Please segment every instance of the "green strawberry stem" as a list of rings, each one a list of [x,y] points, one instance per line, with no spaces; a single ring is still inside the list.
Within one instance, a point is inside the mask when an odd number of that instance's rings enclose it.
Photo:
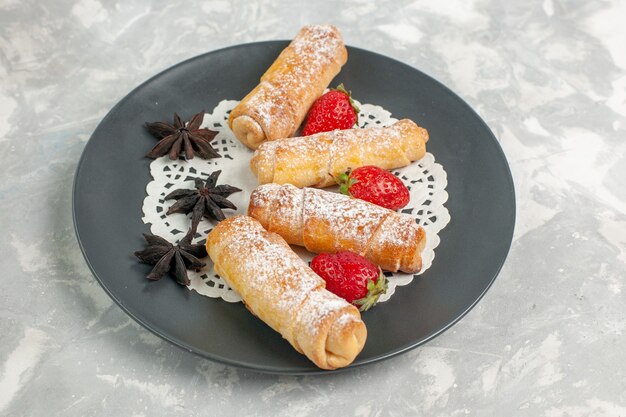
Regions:
[[[379,274],[378,278],[376,282],[370,279],[367,284],[367,295],[360,299],[353,301],[353,304],[359,306],[359,311],[367,311],[377,303],[380,296],[386,293],[388,286],[388,282],[385,276],[379,267]]]
[[[351,168],[348,168],[346,172],[338,175],[335,179],[339,186],[339,192],[345,195],[350,195],[349,191],[350,187],[359,181],[350,177],[351,172]]]
[[[355,112],[357,119],[356,123],[358,126],[358,118],[360,111],[359,107],[356,104],[351,95],[351,91],[347,91],[344,86],[341,82],[336,88],[332,89],[329,90],[334,91],[339,91],[347,95],[349,99],[350,104]]]

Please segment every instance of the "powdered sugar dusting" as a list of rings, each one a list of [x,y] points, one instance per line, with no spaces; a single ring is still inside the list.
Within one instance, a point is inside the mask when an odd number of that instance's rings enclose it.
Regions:
[[[279,184],[272,183],[257,187],[256,187],[250,197],[250,204],[255,205],[266,206],[273,199],[277,192],[281,187]]]
[[[269,83],[289,99],[280,101],[289,104],[294,115],[304,117],[313,101],[321,93],[344,62],[340,57],[345,49],[342,39],[337,29],[330,25],[310,25],[302,28],[286,49],[282,51],[275,64],[262,76],[261,80]],[[299,126],[296,126],[290,134],[281,137],[291,136]],[[330,70],[332,74],[326,74]]]
[[[353,314],[347,313],[343,313],[336,321],[336,323],[340,326],[345,326],[352,322],[356,321],[357,319]]]
[[[349,303],[326,290],[324,280],[316,275],[302,259],[294,253],[280,236],[267,231],[255,220],[246,216],[237,216],[221,223],[213,232],[226,228],[222,233],[219,241],[210,241],[209,253],[213,259],[229,265],[236,271],[236,276],[224,276],[228,283],[239,292],[255,314],[291,341],[291,332],[296,328],[304,328],[312,334],[316,331],[318,324],[338,310],[353,308]],[[287,326],[280,317],[292,317],[297,312],[296,321]]]
[[[327,64],[328,61],[336,60],[338,55],[338,51],[344,47],[343,41],[337,29],[331,25],[310,25],[302,28],[300,32],[291,43],[294,52],[304,60],[320,67]]]
[[[312,253],[335,252],[347,250],[363,255],[385,270],[396,271],[415,271],[421,268],[421,252],[424,245],[424,234],[411,216],[393,211],[367,202],[337,193],[311,188],[300,189],[290,184],[286,184],[278,187],[274,184],[260,185],[252,194],[249,214],[259,220],[264,227],[272,231],[278,231],[289,243],[303,246]]]
[[[418,227],[414,219],[409,216],[400,214],[395,220],[405,224],[405,228],[399,227],[385,227],[384,223],[379,230],[380,238],[391,245],[400,247],[406,241],[408,236],[406,236],[412,232],[412,230],[407,230],[408,228],[415,229],[416,234]]]
[[[246,214],[251,192],[258,186],[257,178],[245,167],[253,153],[234,137],[226,122],[231,111],[239,102],[235,100],[222,100],[211,113],[206,113],[201,126],[219,131],[212,143],[223,157],[206,161],[199,158],[171,161],[166,157],[157,159],[150,164],[150,173],[154,179],[146,186],[147,195],[142,206],[144,223],[149,224],[151,232],[164,237],[173,243],[177,242],[189,227],[189,216],[182,214],[165,215],[173,202],[162,198],[173,189],[193,187],[192,177],[205,177],[214,170],[222,170],[220,181],[242,188],[243,192],[232,194],[231,199],[239,209],[232,211],[228,210],[227,215]],[[446,184],[446,173],[442,166],[436,162],[432,154],[427,153],[422,159],[405,167],[391,171],[408,186],[410,193],[410,204],[401,211],[426,230],[426,247],[422,253],[423,268],[420,274],[427,270],[432,263],[439,240],[438,232],[450,221],[450,216],[444,205],[447,199]],[[205,296],[222,299],[228,302],[238,302],[242,299],[215,271],[212,263],[208,262],[207,267],[200,271],[187,271],[192,284],[188,288]],[[358,103],[361,110],[359,114],[359,127],[388,126],[398,121],[387,111],[380,106],[364,103]],[[378,302],[383,302],[391,297],[397,287],[409,284],[414,278],[415,274],[394,273],[389,275],[389,289]],[[215,225],[213,221],[202,219],[195,242],[201,241]],[[306,264],[314,255],[300,246],[291,247]],[[277,217],[285,216],[286,210],[277,205],[272,207]],[[402,235],[390,233],[386,238],[392,243],[403,239]],[[267,184],[263,189],[268,191],[281,186]],[[297,224],[303,210],[290,220]],[[255,192],[256,197],[264,200],[269,197]],[[274,141],[262,146],[276,146],[280,141]],[[302,200],[303,196],[300,192],[296,199]]]
[[[308,219],[317,218],[327,226],[329,233],[334,236],[342,236],[334,242],[333,252],[344,249],[350,249],[362,254],[369,240],[374,234],[377,228],[390,213],[390,211],[369,203],[353,199],[344,195],[311,188],[304,188],[304,213],[305,223]],[[345,242],[354,242],[354,247],[346,248]],[[294,187],[288,184],[283,187]]]
[[[241,272],[246,276],[246,285],[254,290],[262,291],[270,285],[269,280],[275,280],[285,291],[285,296],[278,301],[288,307],[296,307],[303,293],[324,285],[324,281],[312,271],[304,261],[292,251],[282,238],[268,239],[268,233],[255,221],[243,216],[239,216],[230,220],[234,230],[232,237],[225,245],[225,249],[240,257],[239,259]],[[229,282],[235,288],[244,295],[238,285]]]
[[[341,51],[344,47],[343,41],[339,32],[334,26],[328,25],[310,25],[302,28],[297,35],[292,41],[286,51],[289,55],[289,59],[287,63],[294,66],[285,75],[290,74],[301,75],[305,73],[314,74],[338,59]]]
[[[283,50],[275,61],[261,78],[261,83],[242,101],[242,105],[233,111],[233,118],[240,116],[251,116],[261,126],[266,137],[270,140],[292,136],[300,125],[313,101],[320,95],[345,62],[347,53],[340,34],[337,29],[330,25],[313,25],[302,28],[287,48]]]
[[[351,311],[356,309],[346,301],[328,291],[324,290],[311,293],[306,302],[301,308],[297,316],[297,320],[310,334],[314,334],[320,330],[320,324],[330,316],[335,314],[344,310]],[[344,318],[343,320],[344,325],[349,323]],[[344,315],[343,313],[340,318]]]
[[[284,105],[283,92],[275,87],[263,80],[255,90],[247,99],[247,113],[262,125],[265,133],[268,137],[287,135],[297,129],[295,117],[291,107]]]
[[[425,142],[427,135],[424,130],[418,127],[412,122],[405,119],[387,127],[371,127],[325,132],[303,137],[292,138],[263,143],[255,153],[253,160],[263,165],[257,174],[261,183],[275,182],[281,184],[290,183],[300,187],[310,186],[321,187],[328,186],[334,183],[334,178],[343,173],[348,169],[366,165],[375,165],[385,169],[392,169],[407,165],[425,154]]]

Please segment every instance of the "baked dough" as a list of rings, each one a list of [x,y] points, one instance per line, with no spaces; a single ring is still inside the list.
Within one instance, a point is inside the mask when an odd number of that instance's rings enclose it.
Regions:
[[[303,27],[292,41],[282,52],[261,78],[259,83],[232,111],[228,120],[229,126],[237,138],[248,147],[255,149],[264,141],[293,136],[305,117],[311,105],[323,92],[347,60],[347,51],[337,28],[331,25],[312,25]]]
[[[367,330],[356,307],[325,289],[325,281],[313,272],[309,267],[278,234],[266,231],[259,222],[249,216],[235,216],[222,221],[208,234],[206,246],[209,255],[214,263],[216,272],[239,294],[250,311],[283,336],[298,352],[303,353],[321,369],[335,369],[349,365],[362,350],[367,336]]]
[[[408,119],[403,119],[389,127],[377,128],[359,128],[319,133],[309,136],[279,140],[263,143],[255,152],[250,164],[251,170],[257,177],[260,184],[273,183],[284,184],[288,183],[300,187],[325,187],[336,184],[335,177],[345,172],[349,168],[355,168],[367,165],[374,165],[384,169],[391,169],[405,166],[425,156],[428,132]]]
[[[357,199],[340,194],[312,188],[298,188],[290,184],[280,185],[271,183],[259,186],[252,192],[247,214],[258,220],[266,230],[280,234],[288,243],[303,246],[308,250],[315,253],[333,253],[344,250],[356,252],[386,270],[395,272],[399,270],[408,273],[418,272],[422,266],[421,254],[426,242],[425,232],[410,215],[403,214]]]

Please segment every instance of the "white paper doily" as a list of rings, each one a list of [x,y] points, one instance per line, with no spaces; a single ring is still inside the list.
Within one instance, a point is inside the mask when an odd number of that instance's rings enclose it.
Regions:
[[[175,243],[185,235],[191,224],[190,215],[178,213],[169,215],[165,214],[175,200],[164,201],[164,196],[178,188],[194,188],[193,177],[206,178],[210,173],[218,169],[222,171],[217,184],[229,184],[244,190],[230,196],[229,200],[237,206],[237,210],[224,209],[226,216],[246,213],[250,193],[259,184],[248,166],[253,152],[239,142],[228,128],[227,121],[228,115],[238,102],[233,100],[222,100],[212,112],[205,114],[202,126],[219,132],[211,143],[223,157],[206,161],[197,157],[188,161],[181,159],[172,161],[166,156],[154,160],[149,166],[153,180],[146,186],[147,194],[143,203],[143,222],[150,225],[151,232]],[[393,170],[409,188],[411,198],[409,205],[400,211],[411,215],[426,230],[427,242],[423,255],[423,267],[418,276],[430,267],[434,258],[434,250],[440,242],[438,234],[450,221],[449,211],[443,206],[447,199],[447,176],[442,166],[436,162],[432,154],[427,153],[423,159],[406,167]],[[229,288],[225,281],[214,272],[212,262],[207,258],[207,266],[200,272],[189,271],[190,284],[189,288],[209,297],[221,298],[229,302],[237,302],[241,300],[238,294]],[[360,106],[359,126],[389,126],[396,121],[389,112],[377,105],[356,103]],[[387,293],[381,297],[380,302],[388,300],[397,287],[410,283],[416,275],[400,273],[386,273],[389,279],[389,287]],[[194,242],[204,241],[214,224],[211,220],[204,219],[200,222]],[[292,246],[307,262],[314,256],[302,248]]]

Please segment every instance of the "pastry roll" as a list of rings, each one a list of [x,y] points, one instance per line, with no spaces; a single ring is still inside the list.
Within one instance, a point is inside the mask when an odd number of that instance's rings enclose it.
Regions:
[[[303,353],[321,369],[335,369],[349,365],[363,348],[368,332],[356,307],[325,289],[325,281],[313,272],[301,258],[293,252],[283,238],[276,234],[265,230],[257,220],[247,216],[236,216],[220,222],[208,235],[206,246],[217,272],[235,290],[240,294],[246,306],[250,311],[283,336],[298,352]]]
[[[257,219],[267,230],[281,235],[288,243],[303,246],[308,250],[315,253],[327,252],[332,253],[344,250],[353,251],[365,257],[383,269],[395,272],[399,270],[408,273],[418,272],[422,265],[421,253],[426,243],[425,231],[418,226],[412,217],[357,199],[340,194],[312,188],[300,189],[290,184],[266,184],[258,187],[252,192],[247,214]]]
[[[250,164],[251,170],[257,177],[260,185],[272,182],[280,184],[290,183],[298,187],[325,187],[335,184],[335,177],[345,172],[349,168],[355,168],[367,165],[374,165],[384,169],[392,169],[408,165],[424,156],[428,139],[428,132],[410,120],[403,119],[388,127],[359,128],[319,133],[314,135],[263,143],[255,152]]]
[[[259,83],[232,111],[228,120],[229,126],[239,140],[249,147],[255,149],[264,141],[293,136],[305,117],[314,100],[318,98],[347,61],[347,52],[339,31],[332,25],[313,25],[303,27],[292,41],[282,52],[261,78]]]

